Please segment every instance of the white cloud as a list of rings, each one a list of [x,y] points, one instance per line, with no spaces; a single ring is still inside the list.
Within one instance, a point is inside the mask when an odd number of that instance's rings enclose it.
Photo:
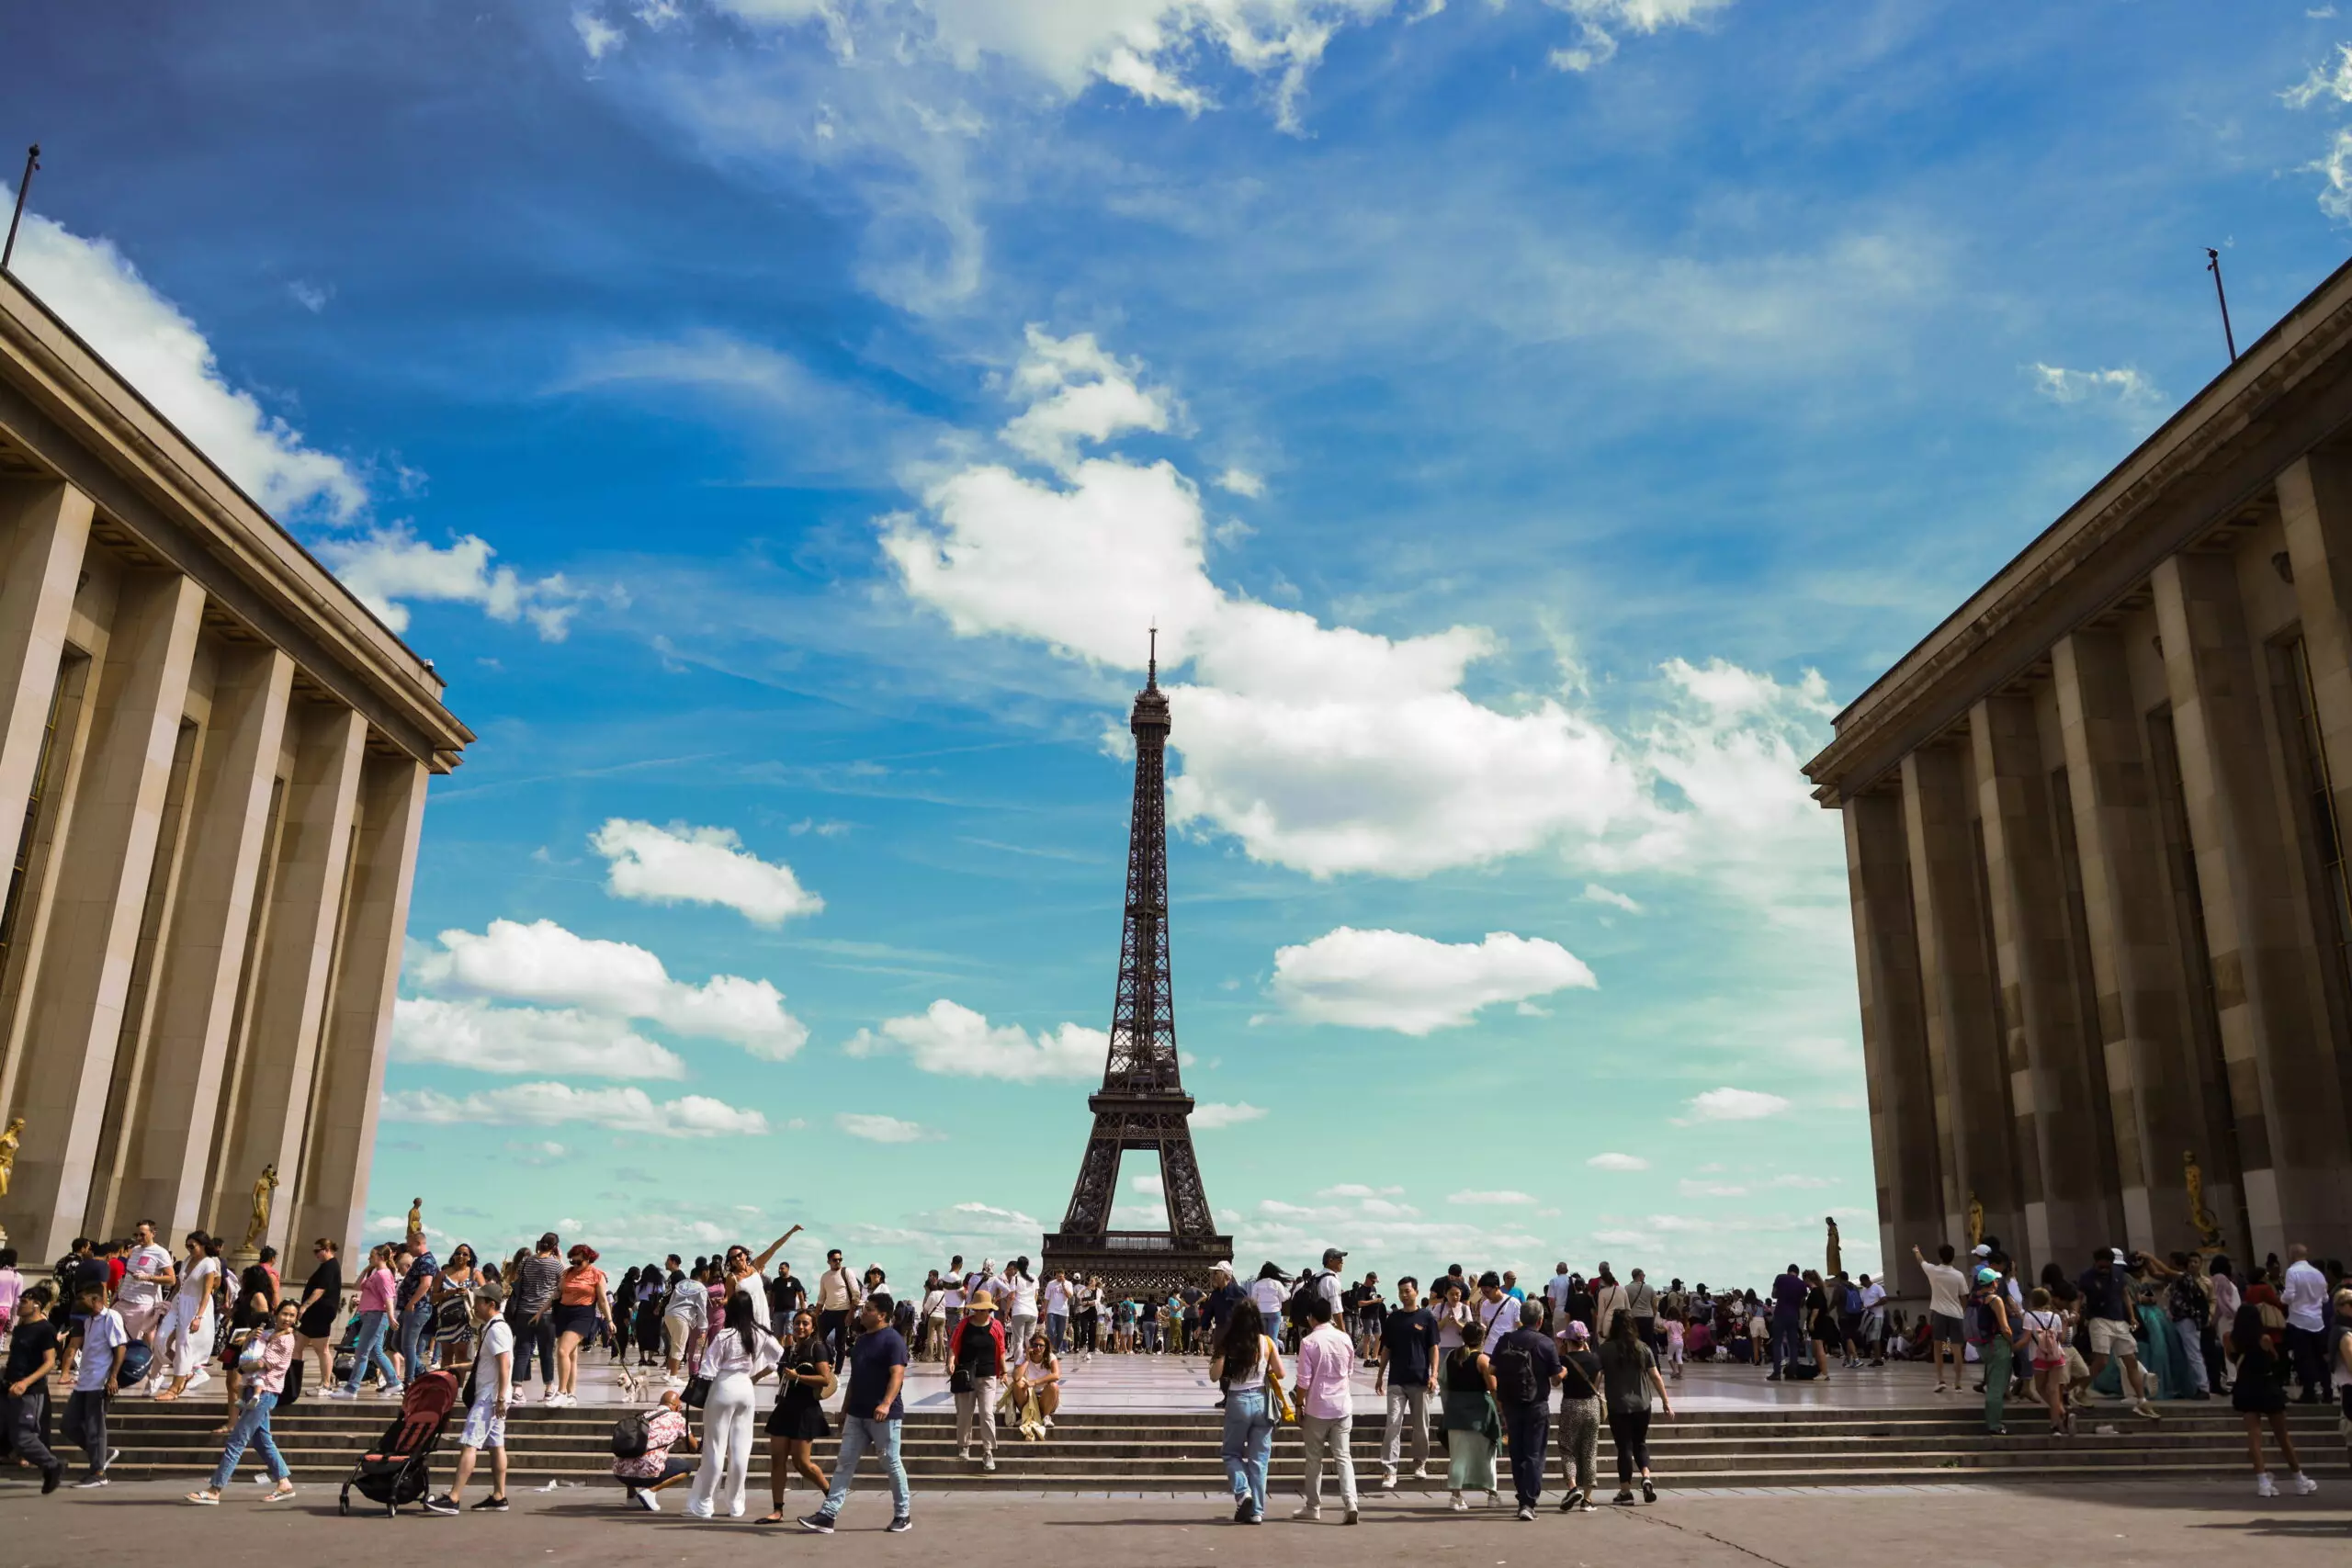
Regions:
[[[1733,0],[1545,0],[1546,4],[1577,18],[1578,33],[1577,43],[1553,51],[1547,59],[1555,69],[1581,73],[1612,60],[1619,49],[1618,33],[1628,31],[1648,36],[1669,27],[1695,25],[1711,13],[1727,7]]]
[[[1814,1177],[1797,1174],[1783,1174],[1773,1178],[1767,1185],[1778,1189],[1808,1190],[1820,1190],[1840,1185],[1836,1179]]]
[[[1750,1189],[1744,1184],[1684,1179],[1679,1182],[1679,1190],[1682,1196],[1724,1198],[1747,1196]]]
[[[1277,949],[1271,993],[1286,1013],[1308,1021],[1386,1029],[1415,1036],[1471,1022],[1480,1009],[1498,1002],[1517,1001],[1571,987],[1592,987],[1597,984],[1589,966],[1555,942],[1491,931],[1478,943],[1448,944],[1412,933],[1340,927],[1305,944]]]
[[[899,1144],[941,1141],[945,1135],[914,1122],[880,1114],[842,1112],[835,1115],[835,1124],[848,1135],[867,1141],[884,1144]]]
[[[1269,1113],[1265,1109],[1245,1102],[1228,1103],[1212,1102],[1197,1102],[1189,1119],[1191,1127],[1196,1131],[1216,1130],[1261,1119]]]
[[[456,929],[439,933],[440,950],[419,953],[411,968],[417,982],[430,988],[645,1020],[682,1034],[732,1043],[766,1060],[786,1060],[806,1043],[808,1028],[785,1010],[783,995],[769,982],[719,974],[699,987],[672,979],[657,955],[633,944],[583,938],[544,918],[528,925],[497,919],[481,935]]]
[[[289,295],[307,310],[314,314],[322,312],[334,297],[334,291],[332,286],[316,285],[302,279],[291,279],[286,286]]]
[[[1601,903],[1611,906],[1632,914],[1643,913],[1643,906],[1629,896],[1589,881],[1583,888],[1582,897],[1587,901]]]
[[[2338,128],[2334,134],[2327,152],[2320,159],[2303,167],[2306,172],[2318,172],[2325,177],[2326,186],[2318,198],[2318,204],[2324,212],[2339,221],[2352,222],[2352,129]]]
[[[483,1001],[401,998],[395,1002],[390,1053],[393,1060],[443,1065],[494,1073],[577,1073],[606,1077],[676,1079],[684,1077],[684,1064],[675,1054],[616,1022],[572,1010],[549,1010],[533,1008],[495,1008]]]
[[[1589,1157],[1586,1162],[1589,1168],[1614,1171],[1638,1171],[1649,1169],[1650,1161],[1640,1156],[1618,1152],[1605,1152]]]
[[[637,1087],[580,1089],[557,1081],[523,1084],[456,1097],[427,1089],[384,1093],[379,1112],[386,1121],[433,1123],[479,1123],[536,1126],[581,1122],[625,1134],[680,1138],[765,1134],[770,1130],[764,1115],[757,1111],[736,1108],[712,1098],[694,1094],[657,1103]]]
[[[741,838],[733,829],[673,823],[665,829],[648,822],[615,818],[605,822],[589,839],[590,846],[609,863],[606,887],[613,896],[657,903],[698,902],[731,908],[754,923],[774,928],[793,916],[821,912],[824,899],[803,887],[789,864],[763,861],[742,848]]]
[[[1137,1174],[1130,1179],[1130,1186],[1136,1192],[1157,1198],[1165,1197],[1165,1183],[1163,1175],[1154,1174]]]
[[[2342,103],[2352,103],[2352,45],[2338,44],[2335,62],[2315,65],[2303,82],[2282,92],[2279,96],[2290,107],[2301,108],[2324,98]],[[2334,15],[2331,7],[2326,14]]]
[[[1446,1200],[1450,1203],[1470,1205],[1519,1207],[1534,1205],[1537,1200],[1530,1194],[1513,1190],[1470,1190],[1450,1193]]]
[[[1137,384],[1141,367],[1124,363],[1102,349],[1093,333],[1080,333],[1057,340],[1033,323],[1025,330],[1025,350],[1010,380],[1013,389],[1025,397],[1028,406],[1003,428],[1006,445],[1028,457],[1066,472],[1074,462],[1080,444],[1097,445],[1131,430],[1166,431],[1171,415],[1164,395],[1145,390]]]
[[[2141,371],[2131,367],[2075,370],[2037,362],[2030,367],[2035,390],[2054,402],[2072,405],[2095,397],[2110,397],[2120,404],[2135,406],[2161,403],[2163,394]]]
[[[1363,1184],[1347,1183],[1323,1189],[1317,1192],[1317,1197],[1327,1199],[1353,1199],[1365,1200],[1400,1196],[1405,1190],[1398,1185],[1376,1188]]]
[[[1100,1077],[1107,1058],[1108,1033],[1070,1022],[1033,1036],[1017,1025],[990,1026],[983,1014],[942,998],[920,1014],[887,1020],[875,1031],[862,1030],[843,1047],[849,1055],[865,1057],[904,1049],[919,1071],[945,1076],[995,1078],[1007,1081],[1083,1080]]]
[[[573,10],[571,18],[576,34],[592,62],[602,61],[606,54],[622,46],[626,35],[589,9]]]
[[[1692,1118],[1703,1122],[1747,1121],[1768,1118],[1781,1114],[1791,1109],[1792,1102],[1783,1097],[1767,1092],[1726,1087],[1702,1091],[1688,1102]]]
[[[1254,472],[1236,467],[1228,467],[1216,477],[1216,482],[1219,488],[1232,493],[1250,498],[1261,498],[1266,490],[1263,479]]]
[[[416,538],[406,524],[396,524],[353,536],[323,539],[315,550],[346,586],[398,633],[405,630],[410,620],[405,600],[474,604],[494,620],[510,623],[527,619],[543,641],[560,642],[567,637],[570,622],[591,593],[570,583],[560,573],[526,581],[508,566],[491,567],[495,549],[477,536],[464,535],[447,547],[436,547]]]
[[[314,450],[285,419],[266,412],[254,395],[227,384],[209,342],[187,316],[153,288],[109,239],[76,236],[37,212],[26,214],[11,270],[207,456],[267,510],[284,515],[311,510],[339,520],[358,513],[368,498],[358,477],[343,458]],[[13,188],[0,186],[0,202],[14,203]]]

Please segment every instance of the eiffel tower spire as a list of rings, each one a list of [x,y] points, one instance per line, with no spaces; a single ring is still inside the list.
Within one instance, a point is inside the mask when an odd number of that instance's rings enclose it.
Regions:
[[[1064,1222],[1043,1244],[1043,1267],[1102,1278],[1115,1288],[1170,1289],[1189,1280],[1204,1282],[1210,1264],[1230,1257],[1231,1237],[1216,1234],[1188,1130],[1193,1100],[1182,1089],[1172,1004],[1165,812],[1165,744],[1172,725],[1169,699],[1157,684],[1155,627],[1146,685],[1136,696],[1129,724],[1136,752],[1120,964],[1103,1082],[1088,1102],[1095,1119]],[[1165,1231],[1114,1231],[1110,1226],[1122,1155],[1130,1150],[1158,1154],[1169,1224]]]

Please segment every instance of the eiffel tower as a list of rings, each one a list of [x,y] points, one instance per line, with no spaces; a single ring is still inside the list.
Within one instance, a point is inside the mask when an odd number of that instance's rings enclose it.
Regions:
[[[1157,685],[1155,631],[1146,688],[1137,694],[1131,715],[1136,762],[1121,961],[1102,1089],[1088,1100],[1095,1120],[1061,1228],[1043,1238],[1043,1270],[1067,1269],[1073,1278],[1098,1277],[1114,1292],[1167,1293],[1186,1283],[1206,1284],[1211,1265],[1231,1258],[1231,1237],[1216,1234],[1188,1128],[1193,1101],[1182,1087],[1173,1017],[1169,944],[1164,749],[1171,726],[1168,698]],[[1122,1155],[1129,1150],[1158,1153],[1169,1224],[1165,1230],[1114,1230],[1111,1224]]]

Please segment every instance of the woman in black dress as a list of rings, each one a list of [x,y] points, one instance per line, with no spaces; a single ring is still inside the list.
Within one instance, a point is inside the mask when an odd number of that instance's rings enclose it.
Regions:
[[[662,1314],[667,1290],[667,1279],[657,1266],[650,1263],[640,1269],[636,1292],[628,1303],[633,1337],[639,1350],[639,1366],[649,1367],[659,1361],[663,1348]]]
[[[1823,1280],[1817,1271],[1806,1270],[1803,1277],[1808,1288],[1804,1303],[1806,1331],[1815,1369],[1814,1376],[1820,1381],[1827,1382],[1826,1347],[1832,1344],[1842,1344],[1842,1336]]]
[[[782,1391],[766,1424],[770,1445],[772,1513],[760,1522],[779,1523],[786,1521],[786,1495],[791,1472],[797,1470],[821,1496],[829,1483],[812,1460],[812,1443],[831,1431],[820,1403],[835,1391],[835,1374],[812,1312],[805,1309],[796,1314],[776,1374]]]
[[[2225,1348],[2237,1359],[2237,1378],[2231,1393],[2233,1407],[2242,1416],[2259,1497],[2277,1496],[2277,1484],[2264,1459],[2262,1427],[2267,1421],[2290,1471],[2293,1489],[2300,1494],[2316,1491],[2316,1484],[2303,1473],[2286,1418],[2288,1363],[2264,1324],[2260,1304],[2249,1301],[2240,1304],[2225,1341]]]
[[[315,1264],[299,1301],[297,1359],[314,1350],[318,1359],[320,1389],[333,1385],[334,1340],[341,1327],[343,1283],[337,1245],[332,1238],[321,1237],[311,1245]]]

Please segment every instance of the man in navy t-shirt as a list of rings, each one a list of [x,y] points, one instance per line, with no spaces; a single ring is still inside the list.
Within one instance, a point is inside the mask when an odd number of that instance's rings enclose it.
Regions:
[[[1386,1392],[1383,1491],[1396,1489],[1403,1438],[1408,1429],[1415,1442],[1415,1479],[1428,1479],[1429,1439],[1428,1409],[1430,1395],[1437,1390],[1437,1329],[1434,1315],[1419,1303],[1417,1280],[1408,1275],[1396,1281],[1397,1306],[1385,1314],[1376,1351],[1378,1367],[1374,1392]]]
[[[904,1339],[891,1325],[896,1305],[888,1293],[877,1291],[866,1296],[861,1305],[860,1333],[849,1351],[849,1373],[842,1413],[842,1432],[831,1487],[820,1511],[798,1520],[804,1530],[830,1535],[852,1488],[858,1464],[868,1449],[877,1452],[883,1460],[892,1493],[895,1512],[888,1530],[900,1534],[911,1528],[910,1494],[900,1453],[900,1432],[904,1410],[901,1393],[910,1357]]]

